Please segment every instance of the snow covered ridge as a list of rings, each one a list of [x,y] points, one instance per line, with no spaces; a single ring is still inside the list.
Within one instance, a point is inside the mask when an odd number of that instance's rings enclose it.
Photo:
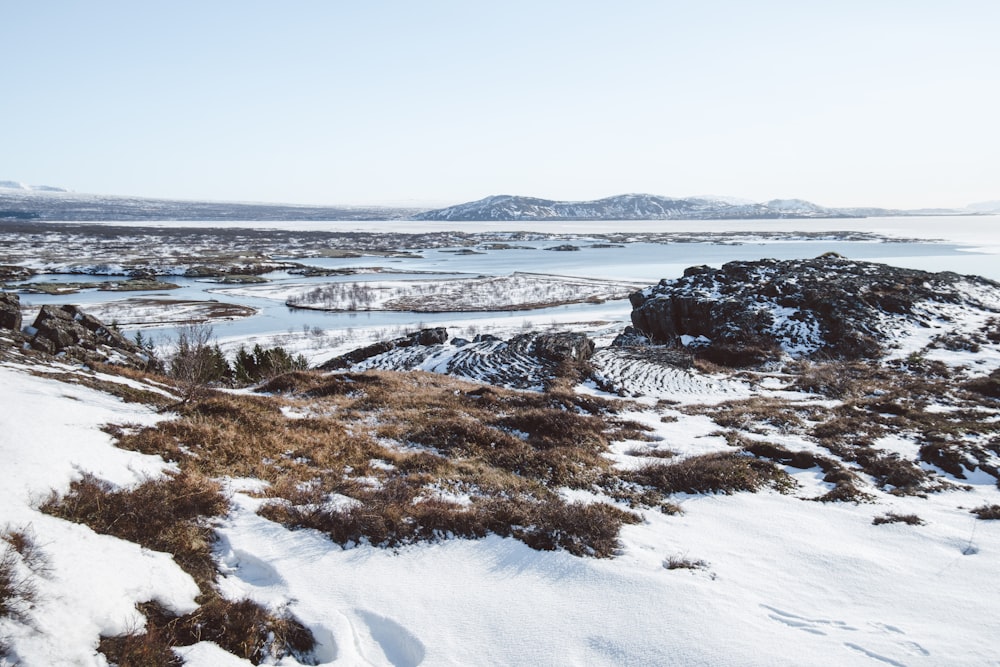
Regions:
[[[273,221],[385,220],[398,219],[417,212],[422,209],[370,206],[322,206],[249,202],[193,201],[79,193],[43,186],[26,186],[13,181],[2,181],[0,185],[0,220],[79,221]]]
[[[820,206],[801,199],[777,199],[762,203],[746,203],[723,198],[671,198],[648,194],[625,194],[592,201],[558,201],[520,196],[498,195],[467,203],[414,215],[412,219],[430,221],[463,220],[471,221],[540,220],[562,219],[569,220],[665,220],[763,219],[784,218],[845,218],[879,216],[915,215],[923,212],[869,208],[832,208]],[[963,211],[950,211],[952,215]]]
[[[16,181],[0,181],[0,189],[7,189],[38,192],[68,192],[65,189],[52,186],[42,185],[29,185]]]
[[[765,260],[729,262],[717,270],[706,266],[688,268],[680,279],[667,280],[631,295],[633,325],[656,343],[687,346],[714,361],[730,365],[755,364],[787,354],[800,357],[851,359],[906,356],[917,353],[928,357],[994,364],[1000,363],[1000,284],[980,277],[919,271],[825,255],[812,260]]]
[[[615,346],[596,351],[595,366],[607,383],[631,379],[619,401],[563,376],[540,391],[517,392],[421,372],[296,372],[274,378],[253,392],[205,391],[182,404],[163,379],[134,372],[119,377],[24,352],[7,330],[0,330],[0,404],[0,457],[9,476],[0,487],[0,555],[18,580],[34,586],[35,594],[16,598],[16,614],[0,614],[0,665],[123,664],[127,646],[160,647],[159,665],[173,658],[198,666],[263,664],[384,665],[533,664],[558,665],[992,665],[1000,645],[990,622],[1000,611],[994,584],[1000,553],[1000,465],[1000,374],[963,384],[932,364],[788,363],[780,372],[706,373]],[[559,355],[587,356],[587,336],[556,333],[455,343],[428,334],[363,361],[432,362],[469,355],[455,372],[490,382],[493,368],[518,377]],[[248,651],[232,642],[258,613],[267,622]],[[113,511],[83,512],[95,497]],[[196,516],[170,523],[176,507]],[[300,643],[273,631],[295,629]]]

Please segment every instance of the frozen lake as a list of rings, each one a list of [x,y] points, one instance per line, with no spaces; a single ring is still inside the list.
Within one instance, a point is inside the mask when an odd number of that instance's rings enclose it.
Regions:
[[[456,230],[470,232],[529,231],[562,235],[559,239],[511,241],[509,249],[491,249],[485,245],[466,248],[410,249],[416,256],[403,258],[368,257],[345,259],[295,259],[302,264],[326,268],[382,267],[394,273],[308,278],[281,272],[264,275],[272,284],[313,286],[331,282],[404,280],[526,272],[653,284],[664,278],[678,278],[686,267],[702,264],[717,266],[733,260],[808,258],[834,251],[845,257],[931,271],[950,271],[980,275],[1000,281],[1000,216],[973,217],[876,218],[852,220],[656,221],[533,223],[429,223],[397,222],[375,223],[232,223],[237,226],[338,231],[373,231],[416,232]],[[627,301],[563,306],[525,312],[489,313],[322,312],[287,308],[281,300],[248,294],[198,279],[167,278],[181,287],[168,292],[122,293],[88,290],[72,295],[22,295],[25,306],[73,302],[82,305],[120,301],[129,298],[214,300],[251,306],[260,312],[255,316],[231,322],[218,322],[214,326],[218,336],[228,338],[317,329],[394,328],[462,321],[510,319],[541,324],[577,320],[628,321],[630,310]],[[751,239],[735,243],[701,242],[667,243],[626,242],[609,248],[601,233],[716,232],[754,232],[804,233],[857,231],[881,234],[898,241],[884,242],[819,239]],[[110,279],[86,276],[44,275],[35,280],[63,282]],[[158,223],[162,226],[193,226],[189,223]],[[569,244],[578,250],[552,250]],[[169,330],[159,329],[157,335],[169,335]]]

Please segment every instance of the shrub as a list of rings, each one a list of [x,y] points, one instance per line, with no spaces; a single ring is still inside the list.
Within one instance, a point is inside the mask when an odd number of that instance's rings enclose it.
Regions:
[[[861,490],[852,482],[843,481],[836,483],[836,486],[824,495],[811,499],[820,502],[852,502],[856,503],[867,502],[872,502],[875,497],[871,494]]]
[[[232,374],[228,363],[217,344],[211,344],[213,333],[212,326],[193,324],[185,327],[180,330],[173,352],[168,360],[168,374],[179,382],[185,399],[189,399],[210,384],[227,380]]]
[[[97,533],[113,535],[153,550],[171,553],[178,564],[195,579],[204,592],[215,578],[215,567],[211,552],[213,533],[204,523],[204,518],[226,514],[228,503],[221,493],[218,484],[197,474],[183,472],[178,475],[147,481],[132,489],[115,489],[112,485],[89,474],[72,483],[69,493],[60,498],[54,495],[40,508],[46,513],[89,526]]]
[[[313,649],[315,642],[310,632],[296,619],[289,617],[277,617],[258,604],[249,600],[232,601],[214,596],[192,613],[181,616],[174,615],[155,602],[142,603],[138,607],[148,620],[144,632],[102,638],[98,649],[112,662],[119,665],[179,665],[183,662],[170,650],[174,646],[189,646],[202,641],[212,641],[227,651],[256,665],[266,662],[274,662],[289,654],[302,659]]]
[[[971,510],[971,513],[975,514],[980,520],[1000,520],[1000,505],[994,505],[987,505]]]
[[[36,593],[35,589],[29,578],[22,574],[19,567],[19,556],[13,547],[5,544],[0,560],[0,618],[22,618],[27,609],[35,599]]]
[[[449,537],[478,538],[490,534],[513,537],[538,550],[563,549],[577,556],[611,557],[618,548],[618,533],[623,523],[635,523],[640,519],[633,514],[606,504],[567,503],[557,496],[538,498],[522,493],[477,498],[467,506],[441,500],[418,498],[419,489],[397,477],[376,489],[357,489],[352,496],[359,502],[346,507],[328,509],[323,492],[317,489],[301,491],[297,497],[268,504],[262,510],[263,516],[295,528],[312,528],[324,532],[335,542],[344,545],[366,542],[378,546],[393,547]]]
[[[249,353],[242,345],[236,354],[232,369],[232,373],[236,383],[244,385],[257,383],[289,372],[305,370],[308,364],[304,356],[300,355],[294,357],[281,347],[264,349],[257,343]]]
[[[890,523],[904,523],[915,526],[924,525],[925,522],[917,516],[912,514],[906,515],[901,515],[890,512],[887,514],[873,518],[872,525],[880,525]]]
[[[0,619],[9,618],[24,621],[27,613],[37,598],[37,591],[31,577],[45,571],[47,562],[31,531],[27,528],[15,529],[8,526],[0,534]],[[6,653],[6,649],[0,640],[0,658]]]
[[[708,568],[708,563],[702,559],[694,560],[682,555],[673,555],[664,560],[663,567],[668,570],[685,569],[694,570]]]
[[[646,486],[651,486],[666,494],[681,493],[720,493],[731,494],[738,491],[754,492],[769,486],[786,493],[795,483],[788,474],[773,463],[740,454],[722,452],[692,457],[674,464],[653,463],[633,472],[635,481]]]

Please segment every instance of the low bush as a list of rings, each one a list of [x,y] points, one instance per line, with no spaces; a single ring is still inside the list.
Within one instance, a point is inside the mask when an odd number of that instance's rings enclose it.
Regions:
[[[0,532],[0,619],[7,618],[23,621],[27,619],[28,612],[37,599],[37,590],[33,581],[34,576],[44,573],[47,569],[47,561],[29,528],[13,528],[9,526]],[[0,657],[4,656],[7,650],[0,638]]]
[[[881,525],[891,523],[903,523],[915,526],[924,525],[925,522],[917,516],[912,514],[904,515],[889,512],[887,514],[873,518],[872,525]]]
[[[783,470],[771,462],[736,453],[721,452],[692,457],[676,463],[665,464],[657,463],[644,466],[633,473],[634,480],[642,485],[654,487],[665,494],[683,493],[721,493],[730,494],[740,491],[754,492],[770,486],[781,492],[788,492],[795,484],[794,480]]]
[[[23,619],[25,613],[36,598],[36,590],[29,577],[24,574],[20,567],[20,559],[14,548],[8,545],[4,545],[0,557],[0,619],[5,618]]]
[[[980,520],[1000,520],[1000,505],[997,505],[987,505],[971,510],[971,513],[975,514]]]
[[[669,570],[685,569],[692,570],[705,569],[709,566],[706,561],[699,559],[692,559],[682,555],[673,555],[664,560],[663,567]]]
[[[132,489],[116,489],[109,483],[90,475],[72,483],[69,493],[61,497],[51,496],[41,508],[46,513],[78,523],[83,523],[98,533],[107,534],[136,543],[147,548],[172,554],[177,564],[192,576],[204,593],[210,590],[216,572],[210,549],[215,537],[204,519],[225,514],[229,508],[218,484],[198,474],[183,472],[177,475],[147,481]]]
[[[353,490],[352,497],[356,502],[344,507],[330,508],[323,491],[318,489],[300,490],[298,494],[267,504],[260,512],[265,517],[295,528],[310,528],[319,530],[341,545],[366,543],[393,548],[403,545],[454,537],[477,538],[492,534],[516,538],[534,549],[545,550],[563,549],[577,556],[611,557],[618,548],[618,532],[624,523],[636,523],[639,519],[636,515],[603,503],[568,503],[553,495],[540,498],[523,493],[510,493],[505,496],[490,495],[476,498],[466,505],[433,498],[420,497],[422,490],[403,479],[396,478],[377,488],[361,488]]]
[[[716,423],[725,428],[758,431],[764,426],[783,432],[791,432],[800,428],[803,422],[797,407],[779,399],[754,397],[750,399],[726,402],[708,410],[700,409],[709,415]]]
[[[313,649],[315,642],[310,632],[295,618],[275,616],[258,604],[249,600],[231,601],[215,596],[200,606],[195,612],[178,617],[155,602],[141,603],[138,608],[147,618],[146,630],[113,637],[103,637],[98,648],[112,663],[123,666],[179,665],[184,663],[171,651],[172,647],[189,646],[202,641],[214,642],[225,650],[256,665],[266,662],[272,663],[287,655],[307,660],[307,654]]]

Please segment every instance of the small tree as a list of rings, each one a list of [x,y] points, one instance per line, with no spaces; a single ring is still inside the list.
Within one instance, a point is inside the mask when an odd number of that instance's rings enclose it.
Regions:
[[[250,353],[242,345],[236,355],[233,366],[233,374],[237,383],[242,384],[252,384],[294,370],[305,370],[308,365],[304,356],[300,355],[293,357],[281,347],[263,349],[260,344],[256,344]]]
[[[230,379],[232,372],[225,357],[217,344],[212,344],[213,330],[209,324],[191,324],[184,327],[179,331],[174,351],[169,360],[169,375],[179,381],[185,400],[190,399],[208,385]]]

